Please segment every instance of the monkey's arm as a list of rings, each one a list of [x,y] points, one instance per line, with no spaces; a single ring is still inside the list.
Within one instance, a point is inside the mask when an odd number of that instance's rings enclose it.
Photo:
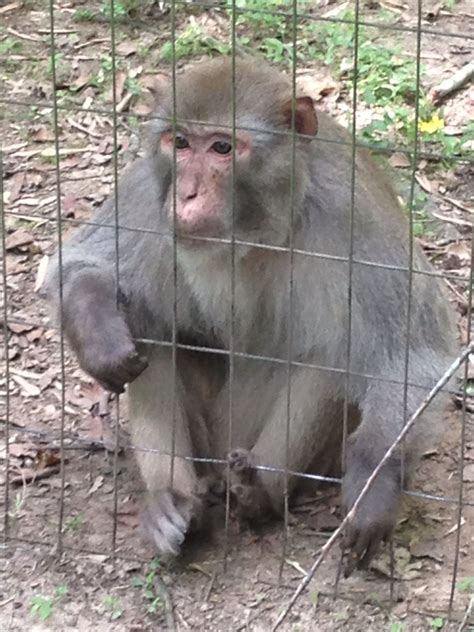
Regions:
[[[146,366],[146,362],[138,356],[126,319],[123,301],[114,277],[111,263],[103,250],[103,258],[87,256],[88,244],[87,237],[82,243],[80,234],[76,243],[71,243],[64,249],[61,265],[57,256],[51,263],[46,283],[46,290],[58,316],[59,321],[70,344],[77,356],[81,367],[107,389],[116,392],[122,392],[125,383],[130,382],[140,374]]]
[[[61,260],[57,253],[50,264],[45,284],[48,297],[63,327],[67,338],[78,357],[81,367],[109,390],[121,392],[125,383],[134,380],[146,367],[146,362],[137,355],[132,336],[137,333],[130,330],[129,312],[133,307],[131,296],[134,303],[140,302],[146,285],[143,277],[142,254],[146,246],[147,234],[130,228],[156,228],[159,206],[156,200],[159,193],[153,184],[144,185],[143,179],[148,180],[150,167],[147,161],[138,161],[125,175],[119,188],[119,227],[115,229],[115,210],[113,199],[108,200],[93,218],[94,224],[82,226],[64,245]],[[139,282],[134,281],[134,272],[139,278]],[[119,265],[117,269],[116,262],[117,254]],[[116,245],[118,231],[118,250]]]
[[[98,271],[91,269],[82,271],[68,280],[63,287],[62,316],[61,321],[66,335],[79,360],[81,367],[108,390],[115,392],[122,392],[125,383],[132,381],[145,369],[148,363],[138,355],[122,310],[118,304],[114,284]]]
[[[447,394],[441,394],[431,403],[426,415],[421,416],[401,447],[392,457],[378,475],[346,530],[343,544],[347,553],[345,576],[350,575],[354,568],[366,568],[383,540],[388,539],[395,527],[401,491],[409,481],[421,451],[434,443],[442,426],[442,417],[446,404]],[[342,486],[342,501],[345,512],[350,510],[368,479],[402,429],[405,421],[413,413],[426,393],[426,389],[408,388],[405,399],[404,387],[400,385],[373,381],[360,401],[361,421],[356,431],[348,438],[346,450],[345,469]],[[429,355],[421,365],[429,366]],[[423,380],[418,376],[419,384]]]

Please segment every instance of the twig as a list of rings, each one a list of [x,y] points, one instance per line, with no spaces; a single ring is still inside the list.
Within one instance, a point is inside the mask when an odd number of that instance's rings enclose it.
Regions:
[[[73,48],[77,51],[87,47],[92,46],[98,44],[106,43],[110,42],[110,38],[95,38],[97,39],[93,39],[86,42],[76,44]]]
[[[0,608],[2,608],[6,605],[12,601],[16,598],[16,595],[13,595],[0,602]]]
[[[474,214],[474,207],[470,206],[467,205],[460,201],[450,197],[446,196],[440,196],[442,200],[443,200],[449,203],[459,209],[469,213]]]
[[[356,501],[339,526],[334,532],[327,542],[321,549],[320,555],[316,560],[307,574],[299,584],[288,604],[276,621],[271,630],[275,632],[286,618],[301,594],[312,579],[316,571],[348,523],[353,520],[356,513],[362,501],[365,497],[382,469],[411,429],[419,417],[424,411],[435,396],[447,383],[461,365],[474,350],[474,341],[469,346],[465,348],[437,382],[416,410],[411,416],[385,454],[366,482]]]
[[[474,62],[469,62],[458,70],[449,78],[445,80],[431,91],[431,100],[436,104],[456,90],[460,88],[474,77]]]
[[[474,222],[470,221],[464,220],[454,217],[450,217],[440,213],[434,212],[432,212],[431,215],[436,218],[446,222],[455,224],[456,225],[468,227],[472,227]]]
[[[217,568],[216,568],[213,573],[208,586],[204,600],[208,602],[212,591],[214,587],[217,576]]]
[[[131,93],[127,93],[117,105],[116,108],[117,113],[120,113],[126,110],[132,100],[134,95]]]
[[[19,32],[14,29],[8,26],[7,31],[7,32],[14,36],[28,41],[39,42],[43,42],[42,38],[32,36]]]
[[[175,632],[176,626],[174,615],[174,610],[172,601],[170,593],[167,587],[161,578],[156,574],[153,581],[156,583],[157,591],[162,599],[164,604],[165,616],[167,628],[170,632]]]
[[[55,35],[64,35],[73,34],[77,33],[77,29],[70,29],[64,28],[66,29],[55,29],[54,32]],[[42,35],[48,35],[52,34],[50,29],[38,29],[37,32],[38,33]]]
[[[70,116],[67,120],[70,125],[75,128],[82,132],[86,133],[94,138],[100,139],[103,138],[103,134],[98,133],[93,131],[77,122],[71,117]]]
[[[10,484],[14,485],[18,485],[22,484],[23,486],[29,483],[34,483],[35,481],[51,477],[58,473],[60,470],[60,465],[55,465],[53,466],[49,466],[37,471],[32,471],[26,473],[22,472],[21,476],[13,476],[10,480]]]
[[[449,287],[451,291],[455,296],[457,300],[460,307],[467,312],[468,304],[467,300],[466,299],[449,280],[445,279],[445,284]]]
[[[14,10],[21,7],[21,2],[13,2],[11,3],[6,5],[2,7],[0,7],[0,14],[4,14]]]
[[[461,622],[458,628],[457,632],[463,632],[464,629],[468,622],[470,616],[474,609],[474,594],[471,598],[468,606]]]
[[[180,610],[176,610],[176,616],[178,620],[179,618],[180,623],[187,629],[191,629],[190,626],[183,616],[179,611]]]

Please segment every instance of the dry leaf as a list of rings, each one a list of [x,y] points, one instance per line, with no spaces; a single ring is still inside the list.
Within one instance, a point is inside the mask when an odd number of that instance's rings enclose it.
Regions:
[[[411,163],[408,157],[405,153],[399,152],[395,152],[390,156],[389,162],[392,167],[399,168],[405,168],[410,167]]]
[[[339,84],[330,78],[328,77],[322,80],[314,78],[314,76],[307,75],[297,78],[297,92],[305,96],[309,96],[318,102],[321,98],[339,90]]]
[[[44,450],[39,448],[36,457],[35,464],[38,469],[43,469],[55,466],[60,464],[60,454],[58,450],[48,449]]]
[[[34,325],[26,323],[25,323],[8,322],[8,329],[14,333],[16,334],[20,334],[31,331],[34,327]]]
[[[44,255],[41,260],[38,267],[36,277],[34,289],[35,292],[38,292],[40,288],[41,288],[45,278],[48,266],[49,259],[48,255]]]
[[[428,558],[433,559],[439,562],[443,562],[443,557],[442,553],[439,553],[438,550],[437,541],[433,539],[434,540],[424,540],[410,545],[410,552],[413,557],[420,558]]]
[[[55,140],[55,135],[49,127],[45,126],[41,126],[35,130],[31,136],[32,140],[36,142],[51,142]]]
[[[422,174],[417,174],[415,177],[417,182],[424,191],[428,193],[432,193],[432,184],[430,180],[428,179],[426,175]]]
[[[90,81],[92,77],[91,67],[87,64],[83,62],[79,62],[79,76],[73,81],[71,85],[80,90],[87,85]]]
[[[116,50],[122,55],[126,57],[135,54],[137,51],[137,44],[131,41],[127,40],[124,41],[117,45]]]
[[[463,473],[463,480],[467,482],[474,482],[474,464],[469,464],[464,466]]]
[[[12,179],[12,186],[9,192],[8,203],[11,204],[18,199],[25,180],[26,175],[25,172],[17,172]]]
[[[88,496],[94,493],[103,485],[104,481],[104,477],[100,474],[94,481],[87,493]]]
[[[40,395],[41,391],[39,387],[29,382],[25,379],[18,375],[12,375],[12,379],[20,386],[23,392],[27,396],[36,397]]]
[[[127,72],[121,71],[116,73],[115,86],[115,101],[118,102],[121,100],[124,90],[125,82],[127,78]],[[113,93],[111,89],[106,97],[108,101],[113,101]]]
[[[34,239],[32,234],[26,230],[22,229],[18,229],[7,237],[5,242],[7,250],[10,250],[33,243]]]

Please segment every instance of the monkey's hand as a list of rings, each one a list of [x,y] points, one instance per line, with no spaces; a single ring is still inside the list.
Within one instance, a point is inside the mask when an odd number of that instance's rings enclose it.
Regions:
[[[389,463],[386,468],[382,469],[356,511],[355,516],[350,521],[345,531],[342,544],[343,552],[345,558],[344,571],[344,577],[350,576],[354,569],[367,568],[382,542],[389,539],[396,523],[400,494],[400,464]],[[360,458],[356,457],[356,450],[349,447],[347,457],[347,468],[342,484],[342,503],[345,514],[351,509],[377,463],[370,466]]]
[[[66,294],[63,311],[63,324],[66,335],[83,369],[95,379],[107,390],[118,393],[123,392],[125,384],[137,378],[147,366],[147,361],[138,354],[129,329],[123,314],[117,306],[115,291],[109,287],[100,279],[91,274],[80,278]]]
[[[142,528],[147,537],[156,547],[160,553],[174,556],[178,555],[187,533],[191,531],[198,530],[201,526],[203,504],[196,494],[186,495],[175,490],[163,489],[151,496],[145,509],[142,514]]]

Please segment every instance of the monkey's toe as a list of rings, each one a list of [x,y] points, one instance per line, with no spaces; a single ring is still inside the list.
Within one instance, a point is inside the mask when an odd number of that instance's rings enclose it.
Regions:
[[[209,474],[198,479],[194,492],[197,497],[206,505],[213,505],[220,504],[225,499],[226,491],[226,484],[222,477],[214,474]]]
[[[170,490],[163,490],[152,496],[142,514],[142,527],[146,537],[154,544],[160,553],[167,555],[177,556],[188,532],[199,528],[201,521],[201,502],[195,497],[189,497]]]
[[[342,542],[342,546],[344,561],[344,577],[349,577],[355,569],[367,569],[378,551],[382,542],[390,537],[392,530],[391,526],[385,525],[375,525],[371,526],[365,525],[361,527],[355,524],[348,527],[345,534]]]

